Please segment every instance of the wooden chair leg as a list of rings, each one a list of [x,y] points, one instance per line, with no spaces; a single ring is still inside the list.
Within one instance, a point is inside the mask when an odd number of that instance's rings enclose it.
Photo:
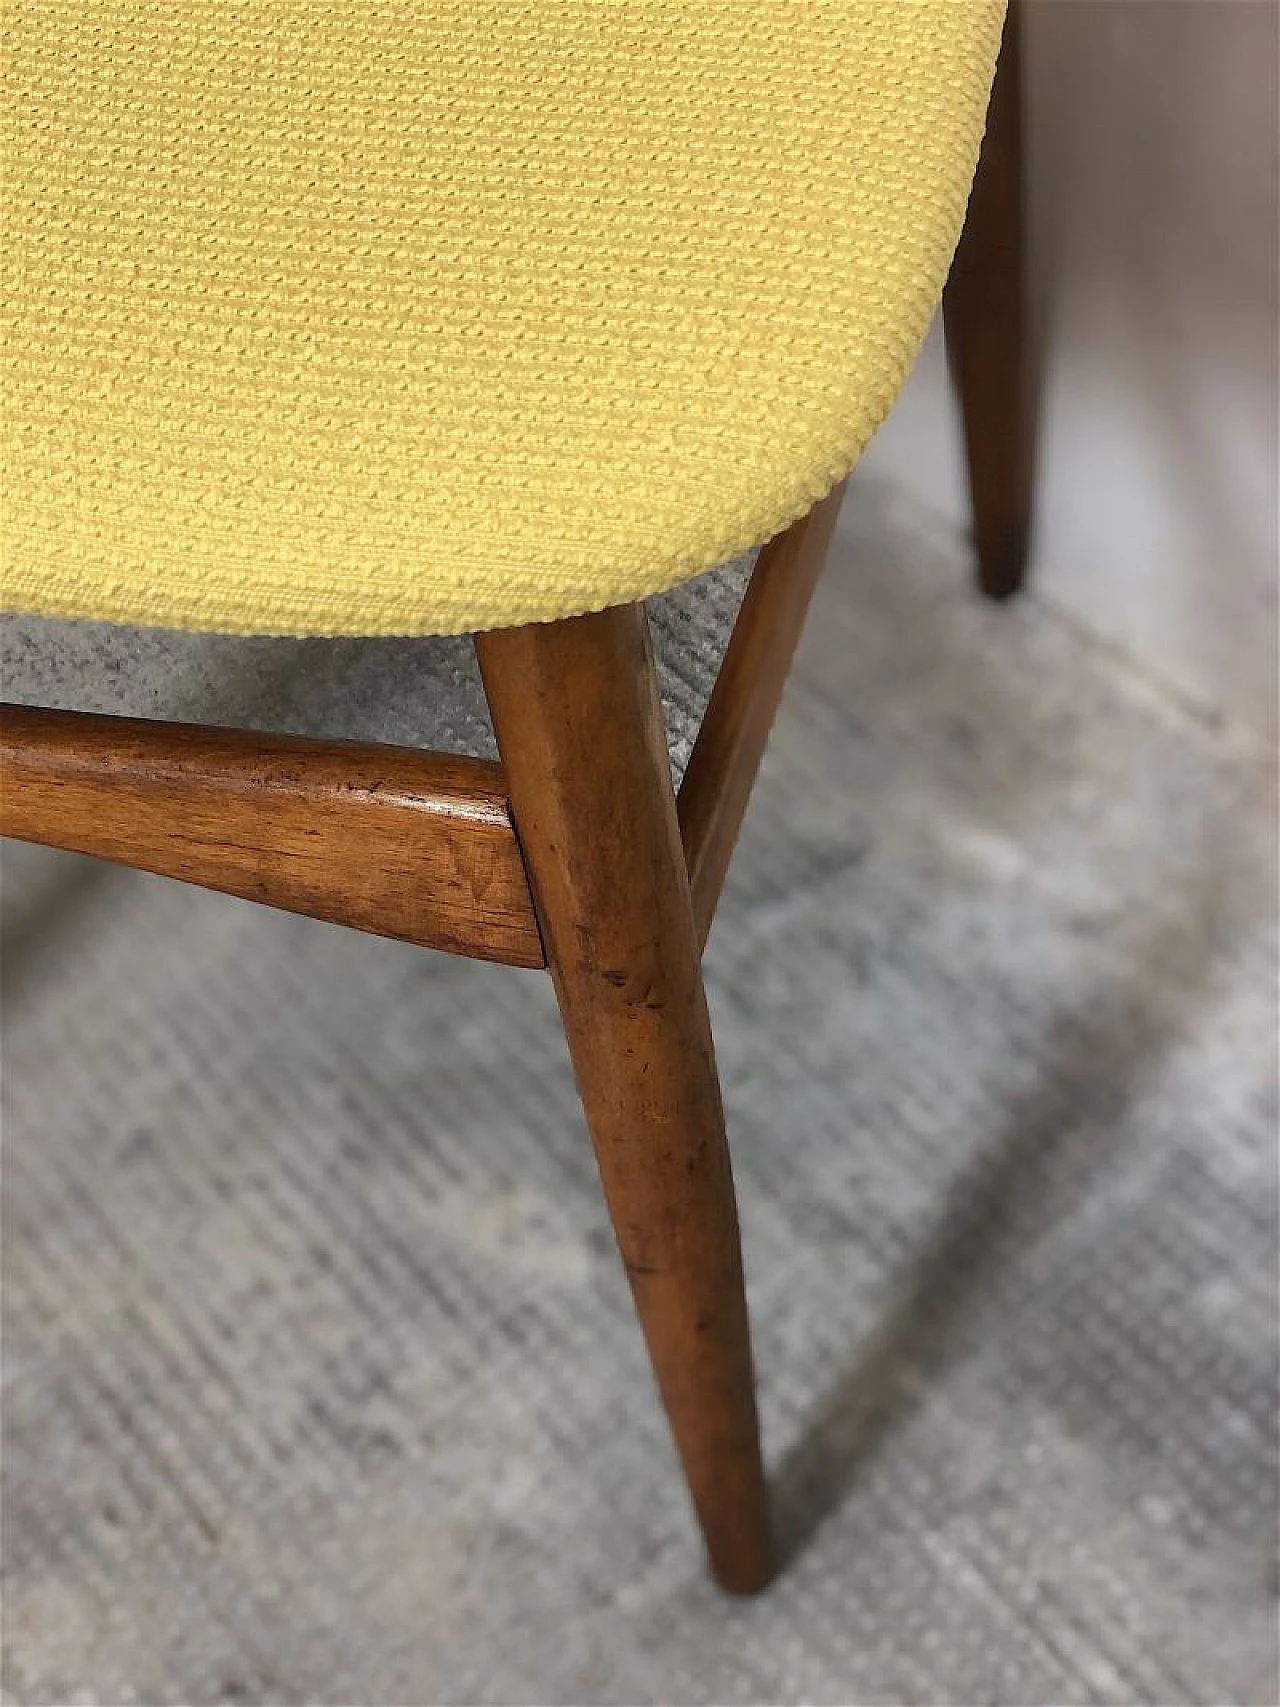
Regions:
[[[765,1586],[771,1561],[736,1207],[688,878],[680,842],[661,712],[643,608],[635,604],[572,620],[478,635],[476,645],[538,916],[614,1229],[714,1572],[725,1588],[746,1593]]]
[[[1031,511],[1033,414],[1030,405],[1026,344],[1021,67],[1021,0],[1011,0],[992,91],[986,132],[964,227],[942,301],[949,364],[962,409],[980,587],[994,599],[1008,598],[1023,585],[1028,554]]]

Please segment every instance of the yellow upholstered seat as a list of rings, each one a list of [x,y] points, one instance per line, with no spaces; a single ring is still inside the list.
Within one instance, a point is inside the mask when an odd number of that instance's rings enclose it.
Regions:
[[[659,590],[774,534],[845,474],[890,405],[931,316],[963,217],[1004,12],[1000,0],[9,0],[3,6],[3,602],[46,614],[242,632],[353,633],[456,631],[576,614]]]

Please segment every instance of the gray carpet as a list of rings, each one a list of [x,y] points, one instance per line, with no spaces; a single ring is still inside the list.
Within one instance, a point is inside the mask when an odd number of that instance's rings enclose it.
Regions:
[[[451,960],[35,849],[7,854],[4,1326],[7,1699],[23,1703],[1232,1703],[1276,1702],[1274,809],[1270,759],[1162,697],[1034,598],[1000,611],[970,597],[963,545],[875,486],[854,486],[709,949],[708,967],[739,1182],[767,1444],[789,1568],[767,1597],[736,1604],[709,1587],[614,1255],[545,977]],[[192,715],[191,692],[158,668],[142,709]],[[258,675],[225,682],[228,721],[266,703]],[[376,683],[368,669],[344,680],[354,703]],[[107,693],[83,662],[76,698]]]

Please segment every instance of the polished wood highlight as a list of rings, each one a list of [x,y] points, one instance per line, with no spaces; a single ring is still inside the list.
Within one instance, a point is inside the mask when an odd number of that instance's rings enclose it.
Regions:
[[[942,300],[949,366],[962,408],[979,584],[994,599],[1008,598],[1023,585],[1031,528],[1034,424],[1028,363],[1024,225],[1024,177],[1022,125],[1022,3],[1011,0],[993,86],[986,130],[965,223]]]
[[[705,944],[739,831],[817,580],[821,573],[846,487],[842,481],[812,510],[762,549],[753,571],[686,769],[678,799],[678,814],[700,944]]]
[[[567,621],[477,635],[476,645],[548,958],[615,1232],[715,1575],[731,1590],[750,1593],[769,1580],[771,1559],[734,1191],[695,926],[646,621],[635,605]]]
[[[9,706],[0,708],[0,834],[97,856],[281,908],[426,946],[522,966],[545,965],[522,859],[510,822],[501,767],[491,763],[394,747],[327,742],[124,718]]]

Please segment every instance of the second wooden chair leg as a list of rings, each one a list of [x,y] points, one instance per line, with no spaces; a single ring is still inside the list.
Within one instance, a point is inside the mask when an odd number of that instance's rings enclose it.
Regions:
[[[965,223],[942,300],[948,360],[962,410],[980,587],[992,598],[1005,599],[1021,588],[1025,575],[1030,533],[1034,423],[1027,361],[1021,85],[1021,0],[1011,0],[992,91],[986,130]]]
[[[771,1559],[735,1201],[697,939],[644,612],[632,605],[581,618],[475,637],[520,840],[614,1229],[714,1571],[722,1585],[751,1593],[768,1582]]]

